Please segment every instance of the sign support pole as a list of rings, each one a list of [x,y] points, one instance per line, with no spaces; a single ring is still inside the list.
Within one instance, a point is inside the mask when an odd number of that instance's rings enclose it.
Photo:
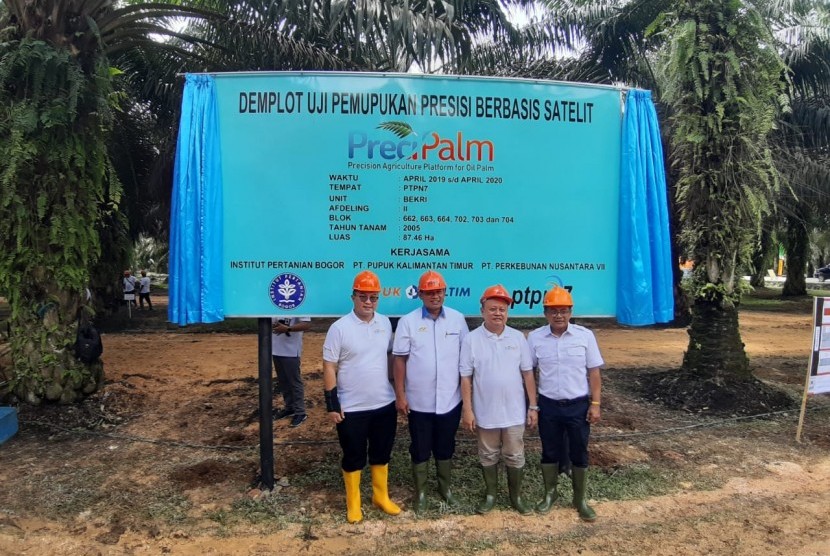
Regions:
[[[808,364],[806,379],[802,401],[796,436],[796,442],[801,444],[801,437],[805,415],[806,409],[807,400],[809,392],[810,379],[811,373],[811,366],[812,365]]]
[[[269,490],[274,490],[274,458],[272,408],[272,351],[271,318],[258,318],[258,363],[260,450],[260,473],[262,485]]]

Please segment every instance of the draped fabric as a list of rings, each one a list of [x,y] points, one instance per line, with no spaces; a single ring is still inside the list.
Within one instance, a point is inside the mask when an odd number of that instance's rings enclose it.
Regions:
[[[171,215],[169,277],[169,295],[168,320],[180,325],[217,322],[224,319],[222,264],[222,218],[221,167],[215,78],[205,75],[187,75],[184,89],[174,172]]]
[[[639,326],[672,321],[674,314],[673,287],[664,161],[659,126],[650,91],[632,90],[627,93],[622,132],[619,237],[619,272],[617,284],[617,320],[622,324]]]

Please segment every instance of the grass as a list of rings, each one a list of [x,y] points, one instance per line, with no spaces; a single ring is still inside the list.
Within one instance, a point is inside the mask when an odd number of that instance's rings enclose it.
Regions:
[[[329,492],[327,498],[337,500],[337,505],[330,513],[335,520],[343,519],[345,513],[342,477],[338,461],[331,458],[303,469],[288,477],[291,486],[259,500],[243,498],[233,503],[230,508],[214,512],[208,516],[223,528],[239,524],[257,524],[283,528],[289,523],[309,523],[308,508],[302,507],[312,493]],[[716,488],[715,479],[704,478],[693,471],[669,470],[646,464],[630,464],[610,470],[589,468],[588,493],[590,499],[603,501],[642,499],[681,490],[681,483],[691,483],[698,489]],[[438,494],[434,466],[430,464],[427,490],[428,508],[417,518],[425,520],[434,520],[449,515],[473,515],[483,495],[483,481],[475,444],[471,442],[460,442],[454,460],[452,490],[460,505],[456,508],[450,507],[441,500]],[[410,456],[399,441],[393,453],[389,469],[390,493],[394,501],[405,507],[411,504],[413,494]],[[538,453],[528,448],[523,489],[524,500],[534,505],[542,498],[543,486]],[[371,476],[368,467],[362,474],[361,491],[365,519],[370,520],[389,519],[386,515],[371,505]],[[571,480],[560,475],[558,508],[569,509],[572,493]],[[511,511],[508,494],[505,472],[500,468],[497,509]],[[462,552],[474,549],[468,546]]]
[[[822,296],[828,293],[826,290],[813,290],[807,289],[807,296],[786,297],[782,297],[780,288],[755,288],[754,291],[742,296],[740,309],[745,310],[755,310],[789,312],[802,312],[811,313],[813,306],[813,298]]]

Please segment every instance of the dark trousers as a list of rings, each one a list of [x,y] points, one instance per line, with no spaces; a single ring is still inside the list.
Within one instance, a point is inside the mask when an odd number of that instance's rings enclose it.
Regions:
[[[139,299],[140,305],[143,309],[144,305],[144,301],[146,300],[149,308],[152,309],[152,305],[149,292],[147,293],[140,293],[139,295]]]
[[[277,387],[283,397],[285,407],[293,412],[297,415],[303,415],[306,413],[304,399],[304,385],[301,374],[299,357],[292,357],[272,356],[277,378]]]
[[[409,452],[413,463],[417,464],[427,461],[432,454],[436,460],[448,460],[453,457],[455,449],[455,439],[460,421],[462,404],[460,402],[455,408],[444,414],[440,414],[420,412],[410,410],[408,417],[408,424],[411,440]]]
[[[394,401],[388,405],[377,409],[353,412],[345,412],[345,419],[336,425],[339,441],[343,454],[341,466],[343,471],[348,472],[361,470],[366,466],[368,449],[368,461],[370,465],[387,465],[390,460],[395,438],[397,422],[397,414]]]
[[[539,432],[542,444],[542,463],[557,463],[561,465],[566,451],[570,451],[570,461],[574,467],[584,468],[588,467],[588,446],[590,430],[590,426],[586,419],[590,401],[588,397],[575,400],[556,401],[539,394]],[[567,438],[567,447],[563,440]]]

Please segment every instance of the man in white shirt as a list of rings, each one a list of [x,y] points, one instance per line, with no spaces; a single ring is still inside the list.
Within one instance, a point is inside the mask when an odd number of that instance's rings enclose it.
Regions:
[[[513,300],[502,285],[488,287],[481,298],[482,325],[469,333],[462,343],[459,369],[463,402],[462,421],[465,428],[478,433],[478,453],[483,472],[485,487],[485,498],[475,511],[483,515],[493,509],[497,493],[499,459],[503,458],[506,467],[511,506],[524,515],[532,511],[521,496],[525,460],[523,438],[525,426],[535,427],[537,421],[536,388],[530,349],[522,332],[506,326],[509,308]]]
[[[133,306],[137,305],[135,297],[136,279],[131,273],[129,269],[125,270],[123,275],[122,284],[123,292],[125,296],[132,295],[132,299],[128,299],[128,303],[132,304]]]
[[[304,384],[301,373],[301,356],[303,341],[303,332],[310,327],[310,317],[293,317],[291,318],[272,318],[272,358],[277,377],[277,388],[283,397],[284,408],[274,413],[274,419],[281,419],[292,415],[291,427],[295,428],[301,425],[307,418],[304,400]]]
[[[361,472],[367,461],[367,449],[372,478],[373,504],[389,515],[400,514],[400,508],[388,498],[388,467],[395,439],[397,420],[394,390],[391,383],[391,362],[392,330],[389,318],[376,312],[381,287],[377,275],[370,271],[362,271],[354,279],[352,295],[353,311],[336,321],[329,329],[323,347],[323,374],[326,409],[330,418],[336,425],[339,441],[343,454],[341,465],[345,485],[348,521],[353,524],[362,520],[360,489]]]
[[[152,303],[150,299],[150,293],[151,279],[147,275],[147,271],[142,269],[141,274],[141,278],[138,285],[139,289],[139,300],[142,311],[144,307],[144,301],[146,300],[150,311],[153,311]]]
[[[451,461],[455,451],[455,437],[460,423],[461,409],[460,383],[458,369],[461,342],[468,332],[466,321],[461,313],[444,305],[446,286],[444,278],[437,272],[431,270],[424,273],[419,280],[418,295],[424,304],[401,318],[397,326],[393,348],[393,365],[397,410],[402,415],[407,416],[411,441],[409,450],[411,457],[415,490],[415,512],[420,513],[426,509],[426,484],[428,473],[428,462],[431,456],[435,457],[439,494],[447,504],[454,506],[458,504],[450,491]]]
[[[595,521],[596,514],[586,501],[586,487],[590,425],[601,420],[601,369],[604,363],[594,335],[589,329],[569,322],[574,302],[569,292],[558,286],[547,292],[543,300],[544,314],[548,324],[531,332],[528,337],[534,365],[538,369],[539,407],[539,429],[542,446],[542,469],[546,495],[537,506],[537,511],[547,514],[558,496],[556,489],[559,472],[559,463],[563,455],[563,432],[567,431],[573,483],[573,504],[582,520]]]

